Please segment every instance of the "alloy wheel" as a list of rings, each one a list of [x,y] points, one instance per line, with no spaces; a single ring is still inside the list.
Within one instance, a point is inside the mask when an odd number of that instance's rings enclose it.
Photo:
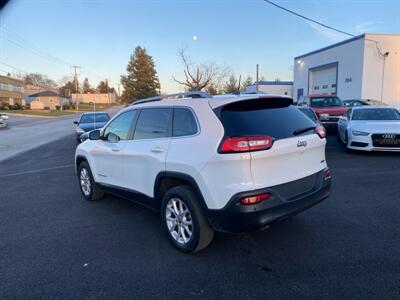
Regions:
[[[166,206],[165,213],[166,221],[169,232],[174,239],[178,244],[183,245],[187,244],[191,239],[193,232],[193,222],[191,214],[188,208],[182,200],[178,198],[171,198],[168,202]]]
[[[91,183],[89,173],[87,169],[86,168],[82,168],[80,172],[80,184],[84,195],[88,197],[90,195],[91,191]]]

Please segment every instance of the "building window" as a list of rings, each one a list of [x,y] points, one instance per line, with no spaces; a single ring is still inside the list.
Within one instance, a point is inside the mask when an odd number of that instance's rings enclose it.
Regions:
[[[324,85],[323,84],[322,89],[327,89],[328,87],[328,85]]]
[[[332,84],[332,88],[336,88],[336,84]]]
[[[319,90],[319,86],[315,86],[314,89],[315,90]]]

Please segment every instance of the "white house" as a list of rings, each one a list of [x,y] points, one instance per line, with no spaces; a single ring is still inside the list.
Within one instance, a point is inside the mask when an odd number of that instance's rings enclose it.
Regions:
[[[337,94],[342,100],[349,99],[370,99],[382,101],[393,106],[400,107],[400,34],[378,34],[366,33],[361,35],[294,58],[294,83],[293,87],[294,99],[298,99],[301,95],[314,94]]]
[[[259,81],[258,86],[258,91],[263,92],[270,94],[285,95],[292,97],[293,93],[293,82],[291,81]],[[254,85],[247,86],[245,92],[253,93],[256,92],[256,84],[252,84]]]

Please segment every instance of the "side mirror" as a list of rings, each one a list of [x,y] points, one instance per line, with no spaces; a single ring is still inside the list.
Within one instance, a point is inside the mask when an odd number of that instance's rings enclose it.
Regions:
[[[92,140],[96,140],[100,139],[101,134],[100,130],[94,130],[90,132],[89,135],[89,139]]]
[[[117,135],[111,132],[107,134],[106,139],[108,141],[114,143],[116,143],[120,141],[120,137]]]
[[[79,122],[77,121],[72,122],[75,124],[79,124]]]

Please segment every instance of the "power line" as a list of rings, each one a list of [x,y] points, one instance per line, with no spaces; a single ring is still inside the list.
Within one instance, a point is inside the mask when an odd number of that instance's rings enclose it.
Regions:
[[[276,7],[289,13],[304,19],[308,21],[316,24],[328,29],[347,35],[353,37],[357,36],[353,34],[352,34],[325,24],[300,14],[296,12],[279,5],[273,2],[268,0],[263,0],[266,2]]]
[[[263,0],[263,1],[289,13],[304,19],[308,21],[316,24],[325,28],[353,37],[356,37],[357,35],[352,34],[348,32],[338,29],[315,20],[300,14],[296,12],[284,7],[277,4],[269,0]],[[376,47],[377,52],[380,58],[384,59],[385,55],[378,46],[379,42],[371,39],[365,38],[366,41],[374,42]]]
[[[27,74],[29,73],[25,71],[9,64],[2,61],[0,61],[0,64],[4,65],[17,71],[23,73]]]
[[[0,33],[2,33],[3,37],[13,44],[24,50],[36,55],[51,62],[60,64],[65,66],[69,66],[73,65],[73,64],[65,60],[45,52],[40,50],[37,46],[18,35],[12,32],[3,26],[0,26]],[[102,80],[104,77],[86,68],[84,68],[86,72]],[[113,82],[110,79],[109,82]]]

